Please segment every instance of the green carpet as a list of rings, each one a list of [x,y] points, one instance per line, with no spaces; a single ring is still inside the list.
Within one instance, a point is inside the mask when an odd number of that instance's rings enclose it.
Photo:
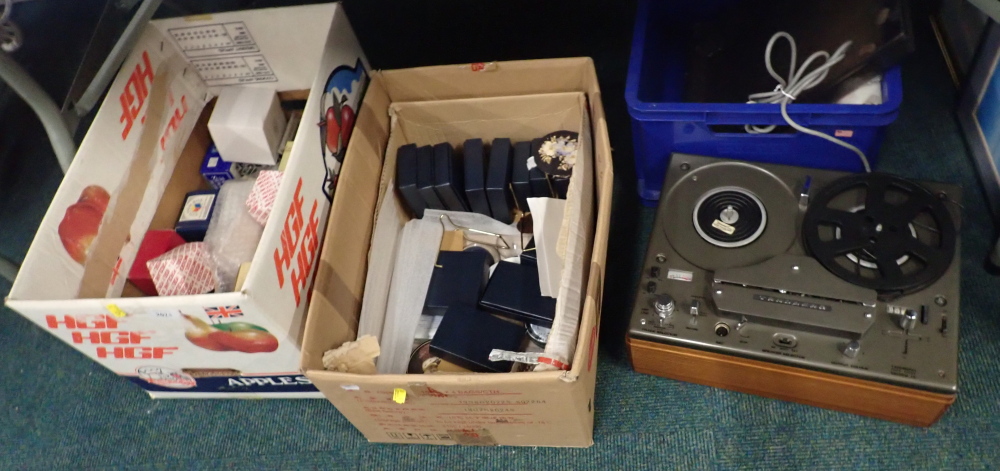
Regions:
[[[959,400],[937,425],[923,429],[633,373],[622,341],[654,210],[641,207],[636,197],[629,120],[623,97],[633,9],[631,3],[587,1],[431,1],[347,0],[348,13],[374,66],[384,68],[490,60],[587,55],[595,58],[604,93],[615,160],[616,183],[598,366],[594,446],[588,449],[490,448],[369,444],[328,402],[319,400],[257,401],[151,401],[145,394],[9,310],[0,310],[0,469],[501,469],[950,469],[1000,468],[1000,301],[993,291],[999,281],[981,269],[995,233],[983,196],[953,114],[956,93],[926,24],[927,14],[916,10],[920,49],[904,66],[904,101],[898,121],[891,126],[876,168],[905,176],[959,183],[965,187],[962,250],[962,317]],[[32,165],[8,165],[26,173],[0,177],[0,253],[21,260],[59,176],[43,135],[4,125],[0,132],[9,142],[16,131],[21,139],[7,153]],[[262,6],[293,2],[228,2],[226,6]],[[406,40],[417,30],[426,41]],[[0,281],[0,295],[10,288]]]

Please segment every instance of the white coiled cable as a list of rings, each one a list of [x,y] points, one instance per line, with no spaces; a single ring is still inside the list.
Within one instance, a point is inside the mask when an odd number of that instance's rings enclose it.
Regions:
[[[793,121],[787,113],[787,105],[796,99],[799,94],[818,85],[825,79],[831,67],[845,58],[847,50],[852,43],[850,40],[842,44],[832,55],[825,51],[817,51],[808,57],[801,66],[797,66],[797,48],[795,40],[789,33],[782,31],[773,35],[769,41],[765,51],[765,64],[770,75],[779,83],[773,91],[750,94],[748,103],[761,103],[780,104],[783,118],[793,128],[800,132],[818,137],[852,150],[859,156],[866,172],[872,171],[863,151],[851,144],[827,134],[807,128]],[[790,43],[791,59],[787,79],[778,74],[772,66],[771,57],[773,46],[782,37]],[[768,133],[776,129],[775,125],[764,126],[745,125],[746,132],[754,134]],[[825,60],[811,71],[808,69],[813,62],[821,59]]]

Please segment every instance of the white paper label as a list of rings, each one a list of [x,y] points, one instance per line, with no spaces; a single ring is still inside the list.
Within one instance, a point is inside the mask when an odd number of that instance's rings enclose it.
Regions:
[[[725,223],[720,220],[716,220],[712,223],[712,227],[724,232],[729,235],[732,235],[735,231],[735,227],[731,225]]]
[[[161,309],[157,310],[151,311],[147,314],[150,317],[167,319],[168,318],[180,318],[181,314],[179,310],[173,309]]]
[[[256,52],[260,50],[245,23],[241,21],[170,29],[169,32],[185,55],[190,58],[237,54]]]
[[[258,54],[238,57],[222,57],[207,59],[192,60],[191,63],[205,82],[211,86],[234,85],[250,83],[273,82],[279,81],[264,55]]]
[[[215,24],[169,29],[170,34],[206,83],[211,86],[230,85],[265,82],[274,82],[278,80],[264,55],[260,53],[260,49],[244,22],[228,22],[230,23]]]
[[[693,273],[689,271],[680,270],[674,269],[669,269],[667,273],[667,279],[689,282],[693,281]]]
[[[509,361],[528,364],[539,364],[539,358],[544,354],[540,352],[515,352],[498,349],[492,349],[488,357],[489,361]]]
[[[359,391],[360,389],[361,388],[357,385],[341,385],[341,388],[347,391]]]
[[[211,208],[215,198],[215,194],[200,194],[190,196],[186,201],[180,217],[177,222],[194,221],[205,221],[209,219]]]
[[[443,315],[431,315],[421,314],[419,322],[418,320],[417,330],[414,338],[422,340],[427,339],[433,339],[440,324],[443,319]]]

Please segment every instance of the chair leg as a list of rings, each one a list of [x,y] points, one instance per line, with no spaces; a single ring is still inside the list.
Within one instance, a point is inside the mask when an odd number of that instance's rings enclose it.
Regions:
[[[0,257],[0,275],[4,278],[13,283],[19,271],[19,267],[14,263],[5,258]]]

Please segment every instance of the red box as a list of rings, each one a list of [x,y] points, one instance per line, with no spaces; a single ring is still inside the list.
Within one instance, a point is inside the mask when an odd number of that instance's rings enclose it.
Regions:
[[[136,256],[135,260],[129,271],[128,281],[147,295],[154,296],[158,295],[147,267],[147,261],[159,256],[187,242],[173,230],[151,230],[146,232]]]

